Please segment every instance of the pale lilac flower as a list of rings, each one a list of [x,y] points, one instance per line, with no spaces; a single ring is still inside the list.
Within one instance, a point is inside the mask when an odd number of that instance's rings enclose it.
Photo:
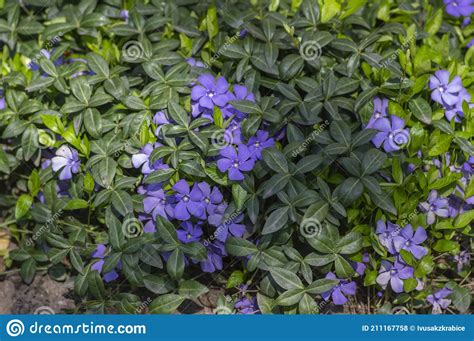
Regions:
[[[102,273],[102,269],[105,262],[105,258],[106,246],[103,244],[98,244],[96,248],[96,249],[92,255],[93,259],[94,258],[100,259],[98,261],[94,263],[91,267],[91,269],[100,272],[98,273]],[[103,274],[103,279],[105,282],[109,282],[113,281],[119,277],[119,276],[116,270],[113,270],[105,274]],[[118,266],[117,264],[117,269],[121,269],[121,263],[119,262]]]
[[[379,119],[388,117],[388,99],[376,97],[374,99],[374,108],[373,113],[369,121],[365,127],[366,129],[370,129],[374,127],[373,126]]]
[[[447,295],[448,297],[452,292],[453,291],[447,288],[442,288],[442,289],[438,291],[431,295],[427,295],[427,301],[433,306],[432,313],[434,314],[438,314],[442,313],[442,310],[447,308],[451,303],[451,299],[446,299]]]
[[[186,61],[190,66],[194,67],[205,68],[205,64],[201,61],[191,57],[191,58],[186,59]]]
[[[452,106],[459,102],[459,96],[458,94],[461,90],[463,88],[461,79],[459,76],[455,76],[453,80],[449,83],[450,76],[449,71],[445,70],[439,70],[435,72],[435,75],[430,77],[429,84],[430,88],[432,91],[431,97],[433,101],[437,102],[442,105],[445,106],[445,105]]]
[[[447,198],[439,198],[437,190],[432,190],[429,195],[427,202],[420,203],[420,207],[427,213],[427,224],[430,225],[434,223],[436,219],[436,216],[443,217],[449,217],[448,200]]]
[[[161,216],[168,219],[172,216],[173,211],[165,193],[159,186],[153,187],[149,186],[146,195],[145,199],[143,200],[144,210],[147,214],[151,214],[152,218],[156,219],[157,214]]]
[[[461,272],[466,265],[467,267],[470,263],[471,259],[469,251],[465,250],[463,250],[458,254],[454,256],[454,260],[456,261],[457,265],[457,272]]]
[[[155,161],[152,165],[150,161],[150,156],[153,150],[161,145],[160,143],[156,143],[153,145],[148,143],[141,149],[139,153],[132,155],[132,163],[133,167],[137,169],[141,167],[141,172],[145,175],[149,174],[154,171],[160,169],[169,167],[165,164],[160,160]]]
[[[386,223],[382,220],[377,221],[376,233],[379,238],[381,244],[392,254],[396,254],[397,252],[393,243],[394,238],[398,236],[400,232],[400,226],[399,226],[388,221]]]
[[[412,227],[409,223],[401,230],[399,235],[393,238],[393,243],[397,252],[403,249],[410,252],[416,259],[420,259],[428,253],[427,249],[419,244],[423,243],[427,238],[427,234],[424,228],[420,226],[414,232]]]
[[[405,146],[409,141],[409,131],[405,126],[405,121],[397,116],[392,115],[390,119],[384,118],[379,119],[373,124],[373,128],[379,131],[374,137],[372,141],[377,148],[379,148],[383,145],[385,152],[391,152],[399,150]]]
[[[68,180],[72,178],[72,174],[78,173],[80,168],[80,161],[78,153],[75,149],[70,147],[66,145],[62,145],[56,152],[56,156],[52,158],[52,169],[56,172],[61,170],[59,177],[60,180]]]
[[[355,295],[356,291],[356,282],[350,282],[343,280],[337,278],[334,273],[328,272],[325,278],[328,279],[334,279],[340,281],[331,289],[321,294],[321,296],[326,302],[331,297],[334,304],[339,305],[344,305],[347,301],[346,295]]]
[[[413,277],[414,271],[411,267],[398,261],[393,264],[385,260],[382,260],[380,269],[379,274],[376,279],[377,283],[384,289],[386,288],[389,282],[392,289],[395,293],[399,293],[403,292],[403,280]]]
[[[241,298],[237,300],[234,306],[237,311],[238,314],[247,314],[245,315],[252,314],[256,314],[259,310],[256,298],[254,296],[251,300],[244,296],[244,297]]]

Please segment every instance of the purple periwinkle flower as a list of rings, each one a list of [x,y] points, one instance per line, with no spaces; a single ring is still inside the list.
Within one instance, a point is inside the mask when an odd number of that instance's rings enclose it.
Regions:
[[[225,221],[220,225],[218,227],[215,233],[215,238],[220,241],[225,242],[230,234],[236,237],[241,237],[244,235],[246,228],[245,224],[241,224],[244,218],[244,214],[240,214],[235,218],[230,221]]]
[[[396,254],[397,251],[393,243],[394,238],[398,236],[400,232],[400,226],[399,226],[388,221],[386,223],[382,220],[377,221],[376,233],[381,243],[391,254]]]
[[[462,164],[462,169],[466,174],[470,175],[474,174],[474,156],[469,156],[468,160]]]
[[[247,87],[242,85],[234,85],[233,89],[233,93],[229,91],[228,101],[237,100],[245,100],[255,102],[255,97],[253,93],[249,91]],[[239,120],[243,120],[247,115],[243,113],[236,109],[229,102],[223,109],[222,107],[222,112],[225,117],[228,118],[234,115]]]
[[[175,192],[175,198],[177,202],[174,208],[174,212],[173,216],[177,219],[184,221],[189,220],[191,217],[192,212],[196,212],[199,205],[200,204],[191,200],[190,188],[187,182],[183,179],[174,184],[172,188]]]
[[[436,219],[436,216],[443,217],[449,217],[448,200],[447,198],[439,198],[437,190],[432,190],[429,195],[427,201],[420,204],[420,206],[427,214],[427,224],[430,225],[434,223]]]
[[[96,270],[100,273],[102,272],[103,264],[104,266],[106,255],[105,257],[106,247],[104,244],[98,244],[96,248],[96,249],[92,255],[93,258],[99,259],[98,261],[94,263],[91,267],[92,270]],[[105,274],[103,274],[103,279],[105,282],[109,282],[113,281],[119,277],[118,273],[114,270],[111,271]],[[120,261],[117,267],[117,269],[118,269],[122,268],[121,267]]]
[[[169,167],[165,164],[160,160],[155,161],[152,165],[150,161],[150,156],[154,148],[162,145],[156,142],[154,146],[152,144],[148,143],[141,149],[139,153],[132,155],[132,162],[133,166],[137,169],[141,167],[141,172],[145,175],[149,174],[155,170]]]
[[[191,58],[186,59],[186,61],[190,66],[194,67],[205,68],[205,64],[201,61],[197,60],[196,59],[191,57]]]
[[[456,263],[457,267],[457,272],[461,272],[466,265],[467,267],[470,263],[471,259],[469,251],[465,250],[463,250],[458,254],[453,257]]]
[[[168,219],[168,217],[172,216],[172,209],[167,199],[165,192],[158,186],[153,187],[149,187],[146,193],[145,199],[143,200],[144,210],[147,214],[151,214],[154,220],[156,217],[158,215]]]
[[[467,48],[469,48],[473,46],[474,46],[474,38],[472,38],[467,45]]]
[[[4,97],[1,97],[0,100],[0,110],[2,110],[6,108],[6,102]]]
[[[171,122],[163,111],[159,111],[157,112],[156,112],[153,118],[153,123],[157,126],[154,133],[158,138],[158,136],[162,126]]]
[[[355,295],[356,291],[356,282],[350,282],[343,280],[337,278],[334,273],[328,272],[325,278],[328,279],[334,279],[340,281],[331,289],[321,294],[322,298],[326,301],[331,297],[334,304],[339,305],[344,305],[347,301],[346,295]]]
[[[195,216],[201,219],[206,219],[208,213],[212,213],[215,212],[216,206],[222,203],[223,196],[219,189],[216,187],[211,188],[210,184],[204,182],[194,184],[193,188],[190,193],[190,197],[192,201],[196,203],[196,205],[193,205],[189,208],[193,211],[191,213]]]
[[[382,260],[380,269],[379,274],[376,279],[377,283],[385,289],[389,282],[392,289],[395,293],[399,293],[403,292],[403,280],[413,277],[414,271],[411,267],[398,261],[393,264],[385,260]]]
[[[120,13],[120,17],[126,21],[124,22],[128,22],[129,16],[129,11],[124,9],[125,10],[121,10]]]
[[[225,78],[221,76],[217,78],[217,82],[211,74],[205,74],[199,76],[197,80],[200,85],[196,85],[192,88],[191,95],[192,100],[198,102],[201,107],[209,109],[213,109],[215,105],[222,107],[226,105],[229,99],[228,87],[229,86]]]
[[[256,298],[254,296],[251,300],[245,296],[237,300],[234,306],[237,311],[238,314],[256,314],[259,310]]]
[[[412,225],[408,224],[401,230],[399,235],[393,238],[393,243],[397,252],[403,249],[410,252],[415,258],[420,259],[428,253],[427,249],[419,244],[423,243],[427,238],[427,234],[424,228],[420,226],[414,231]]]
[[[53,171],[57,172],[57,171],[61,170],[59,177],[60,180],[68,180],[72,178],[72,174],[78,173],[80,168],[80,161],[78,153],[75,149],[70,147],[66,145],[62,145],[56,152],[56,156],[51,159]]]
[[[433,307],[432,312],[434,314],[438,314],[442,313],[442,310],[447,308],[451,303],[451,300],[445,297],[449,296],[452,292],[453,291],[447,288],[443,288],[431,295],[428,295],[426,299]]]
[[[263,149],[271,147],[275,145],[274,140],[273,138],[269,138],[269,135],[267,131],[266,131],[261,130],[257,131],[256,136],[250,137],[248,142],[247,145],[253,159],[256,160],[260,160],[262,157],[262,151]]]
[[[405,128],[405,121],[397,116],[393,115],[389,118],[383,118],[379,119],[373,124],[373,128],[379,131],[374,137],[372,141],[377,148],[379,148],[383,145],[385,152],[391,152],[399,150],[406,145],[409,141],[410,134],[409,133],[409,129]]]
[[[142,214],[139,214],[138,219],[143,225],[143,231],[146,233],[155,233],[156,231],[155,221],[153,220],[151,216]]]
[[[375,123],[376,122],[382,118],[387,118],[388,116],[388,99],[376,97],[374,99],[374,108],[373,113],[369,121],[365,127],[365,128],[369,129],[373,128],[373,127]]]
[[[445,116],[449,122],[450,121],[453,120],[453,117],[455,122],[460,122],[464,118],[463,105],[464,101],[465,103],[466,101],[471,109],[474,105],[470,103],[471,99],[470,95],[465,88],[463,88],[459,91],[458,96],[458,100],[455,105],[449,106],[451,105],[445,105]]]
[[[236,152],[235,148],[231,146],[227,146],[220,151],[221,158],[217,161],[217,165],[218,169],[222,172],[228,172],[229,178],[231,180],[243,180],[245,175],[241,172],[251,171],[254,167],[255,161],[251,158],[251,153],[246,145],[238,145],[238,152]]]
[[[177,230],[177,234],[179,241],[180,241],[185,244],[199,241],[201,236],[203,235],[203,231],[200,225],[198,224],[193,224],[188,221],[186,221],[181,223],[181,228]]]
[[[219,241],[212,242],[207,245],[208,252],[208,256],[207,260],[200,263],[203,272],[213,273],[217,270],[222,270],[223,266],[223,262],[222,257],[227,255],[225,248],[225,244]]]
[[[459,76],[455,76],[453,80],[449,82],[450,75],[449,71],[445,70],[439,70],[435,72],[435,75],[430,77],[429,84],[430,88],[432,91],[431,96],[432,100],[444,106],[446,105],[453,106],[459,102],[459,98],[458,94],[463,88],[461,79]]]
[[[445,0],[443,1],[446,6],[446,12],[451,15],[455,17],[461,17],[459,16],[469,17],[474,11],[473,1],[471,0]]]

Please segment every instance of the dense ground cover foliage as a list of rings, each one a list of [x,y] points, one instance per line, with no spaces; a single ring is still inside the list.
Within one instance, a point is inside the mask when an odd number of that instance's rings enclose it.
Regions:
[[[25,283],[31,283],[37,271],[46,269],[58,282],[73,277],[76,300],[81,311],[171,313],[217,288],[222,293],[214,307],[216,313],[323,313],[334,305],[361,303],[371,312],[459,313],[469,311],[473,286],[471,267],[474,190],[474,125],[471,95],[474,90],[474,23],[469,22],[474,10],[473,1],[260,0],[211,1],[105,0],[8,0],[0,2],[1,85],[0,100],[0,153],[2,228],[9,230],[16,250],[2,250],[6,264],[13,269],[18,268]]]

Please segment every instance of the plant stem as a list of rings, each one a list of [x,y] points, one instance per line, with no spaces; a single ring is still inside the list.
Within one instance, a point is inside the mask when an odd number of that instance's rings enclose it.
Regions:
[[[12,220],[11,220],[0,223],[0,227],[4,227],[14,223],[16,222],[16,219]]]

